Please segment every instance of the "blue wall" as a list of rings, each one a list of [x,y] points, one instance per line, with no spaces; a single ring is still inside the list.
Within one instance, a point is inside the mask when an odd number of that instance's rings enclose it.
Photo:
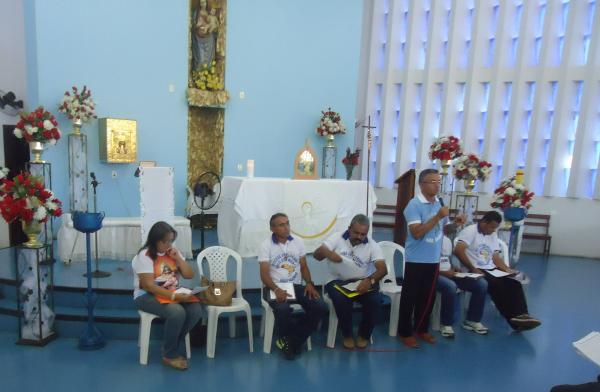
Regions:
[[[28,49],[28,107],[33,108],[39,104],[55,111],[64,91],[74,85],[87,85],[92,89],[99,117],[129,118],[138,120],[138,160],[156,160],[161,166],[174,166],[176,214],[183,214],[185,206],[185,188],[187,165],[187,109],[185,93],[187,76],[188,36],[188,0],[104,0],[100,2],[88,0],[26,0],[25,8]],[[254,158],[256,176],[292,177],[294,155],[308,137],[319,154],[324,141],[318,139],[314,131],[321,110],[329,106],[341,112],[350,132],[338,141],[341,156],[346,146],[352,144],[359,54],[362,2],[358,0],[285,0],[229,0],[226,85],[232,96],[226,110],[224,175],[237,175],[236,164]],[[97,121],[83,127],[88,137],[89,171],[96,173],[102,184],[98,189],[99,207],[110,216],[139,216],[138,180],[133,177],[135,165],[99,163],[97,143]],[[58,114],[64,138],[43,155],[53,164],[53,189],[68,207],[68,179],[67,134],[70,130],[70,122]],[[168,93],[169,84],[175,85],[175,93]],[[239,91],[246,92],[246,99],[239,99]],[[117,172],[117,179],[110,178],[113,170]],[[339,167],[339,176],[343,177],[343,167]]]

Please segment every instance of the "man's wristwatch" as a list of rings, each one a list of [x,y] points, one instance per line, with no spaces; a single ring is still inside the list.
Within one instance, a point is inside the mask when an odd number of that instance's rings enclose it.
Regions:
[[[314,286],[314,282],[311,280],[307,281],[305,281],[305,285],[309,285],[309,284],[313,286]]]
[[[374,286],[376,284],[376,280],[372,277],[369,278],[371,286]]]

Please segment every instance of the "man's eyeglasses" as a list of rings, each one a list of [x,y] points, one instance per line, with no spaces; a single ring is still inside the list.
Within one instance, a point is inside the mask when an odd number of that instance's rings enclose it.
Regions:
[[[437,185],[441,184],[441,181],[439,180],[432,180],[430,181],[424,181],[421,183],[429,184],[433,184]]]

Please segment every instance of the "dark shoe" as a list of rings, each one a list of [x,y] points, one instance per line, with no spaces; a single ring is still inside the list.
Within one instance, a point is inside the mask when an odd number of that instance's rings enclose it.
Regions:
[[[343,340],[343,345],[345,349],[352,350],[355,348],[355,342],[353,337],[344,337]]]
[[[436,338],[431,334],[427,332],[423,332],[425,333],[417,333],[417,337],[418,337],[422,340],[430,344],[435,344],[436,340]]]
[[[527,314],[524,314],[514,317],[509,320],[509,324],[516,330],[522,331],[529,330],[533,329],[541,325],[541,321],[534,318]]]
[[[174,359],[163,357],[162,360],[163,365],[168,366],[169,366],[178,370],[187,370],[188,366],[187,360],[186,360],[182,358],[172,358]]]
[[[289,360],[293,360],[295,357],[295,351],[291,343],[287,337],[282,337],[284,338],[279,338],[275,343],[277,348],[280,349],[285,359]]]
[[[368,345],[370,341],[371,340],[361,337],[363,336],[358,336],[356,343],[356,347],[360,349],[365,349]]]
[[[400,339],[404,345],[410,348],[419,348],[420,346],[414,336],[410,336],[406,337],[400,336]]]

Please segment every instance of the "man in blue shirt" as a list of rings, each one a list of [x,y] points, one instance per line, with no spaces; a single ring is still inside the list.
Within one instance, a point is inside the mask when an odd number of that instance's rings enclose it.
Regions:
[[[426,169],[419,174],[419,186],[422,194],[414,197],[408,204],[404,211],[408,227],[408,234],[406,244],[406,261],[400,308],[399,337],[406,346],[417,349],[419,345],[414,335],[431,344],[435,343],[435,337],[428,332],[430,315],[435,297],[435,289],[439,267],[443,235],[443,225],[448,221],[449,210],[448,206],[443,206],[437,196],[440,190],[441,178],[437,170],[433,169]],[[460,215],[455,218],[455,224],[464,224],[464,216]]]

